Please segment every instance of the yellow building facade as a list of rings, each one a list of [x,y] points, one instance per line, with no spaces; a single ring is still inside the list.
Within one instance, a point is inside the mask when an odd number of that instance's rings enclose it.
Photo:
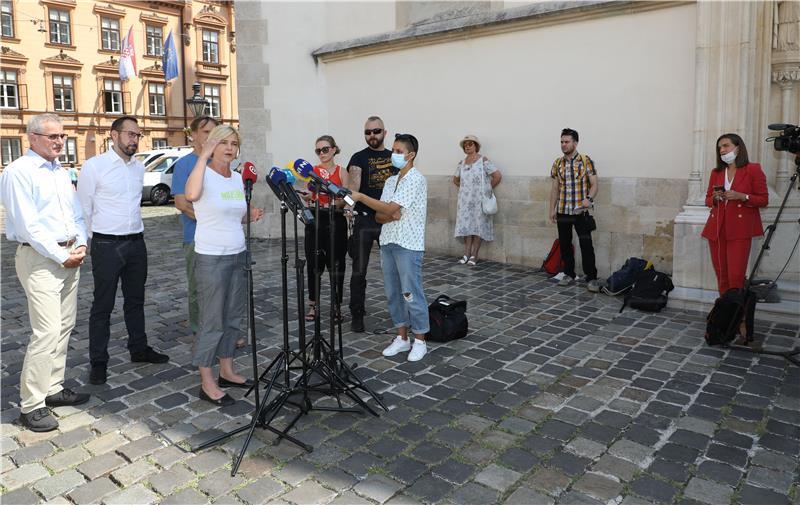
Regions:
[[[63,120],[68,138],[60,161],[80,167],[83,161],[108,149],[111,122],[122,114],[136,116],[145,135],[140,143],[139,151],[160,147],[184,145],[188,142],[184,130],[194,117],[186,102],[194,96],[193,85],[199,83],[199,93],[207,102],[206,113],[238,127],[238,116],[235,27],[233,2],[188,0],[91,2],[82,0],[1,0],[0,83],[0,159],[3,167],[27,151],[26,124],[32,116],[46,112],[56,112]],[[120,79],[119,64],[123,44],[130,29],[133,36],[137,75],[125,80]],[[178,77],[166,82],[162,62],[166,39],[171,31],[178,60]]]

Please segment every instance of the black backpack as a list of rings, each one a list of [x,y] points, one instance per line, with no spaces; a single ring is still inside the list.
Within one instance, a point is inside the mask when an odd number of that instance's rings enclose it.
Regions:
[[[742,321],[746,321],[748,336],[752,335],[753,321],[757,295],[750,290],[738,289],[734,288],[727,291],[715,301],[714,305],[707,317],[707,326],[705,334],[705,339],[708,345],[727,345],[736,338]]]
[[[632,257],[627,259],[623,266],[612,274],[606,281],[606,285],[601,289],[604,293],[612,296],[616,296],[629,290],[633,285],[638,274],[643,271],[652,268],[652,263],[640,258]]]
[[[667,305],[668,295],[674,288],[671,278],[666,273],[659,272],[654,269],[648,269],[639,273],[630,291],[625,295],[624,302],[619,312],[621,313],[627,305],[639,310],[650,312],[659,312]]]
[[[429,314],[430,330],[426,335],[426,339],[433,342],[448,342],[453,340],[462,338],[467,335],[468,329],[468,322],[466,314],[467,305],[467,301],[456,301],[445,295],[440,295],[428,306]]]

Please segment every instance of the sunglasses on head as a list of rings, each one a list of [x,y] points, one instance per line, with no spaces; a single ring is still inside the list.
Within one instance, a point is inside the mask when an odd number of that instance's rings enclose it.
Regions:
[[[366,129],[365,128],[364,133],[365,137],[371,135],[369,134],[378,135],[384,131],[383,128],[374,128],[372,129]]]
[[[334,147],[329,146],[325,146],[325,147],[315,149],[315,153],[319,156],[322,152],[322,154],[326,154]]]

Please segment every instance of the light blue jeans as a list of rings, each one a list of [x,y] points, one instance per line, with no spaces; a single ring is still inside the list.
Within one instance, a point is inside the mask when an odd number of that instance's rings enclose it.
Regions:
[[[388,309],[395,327],[410,327],[412,333],[424,335],[429,331],[429,320],[428,305],[423,290],[422,267],[424,251],[411,251],[396,244],[389,244],[380,246],[381,263],[384,279],[385,294],[388,300]]]

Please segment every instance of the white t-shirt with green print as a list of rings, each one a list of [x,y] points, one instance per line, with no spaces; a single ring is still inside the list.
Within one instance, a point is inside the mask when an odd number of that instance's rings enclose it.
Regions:
[[[197,224],[195,239],[195,252],[199,254],[212,255],[228,255],[240,253],[245,250],[245,238],[242,225],[242,220],[246,212],[246,206],[243,182],[240,175],[236,172],[231,171],[231,176],[226,178],[216,172],[211,167],[206,167],[203,182],[203,189],[200,199],[193,203]]]

